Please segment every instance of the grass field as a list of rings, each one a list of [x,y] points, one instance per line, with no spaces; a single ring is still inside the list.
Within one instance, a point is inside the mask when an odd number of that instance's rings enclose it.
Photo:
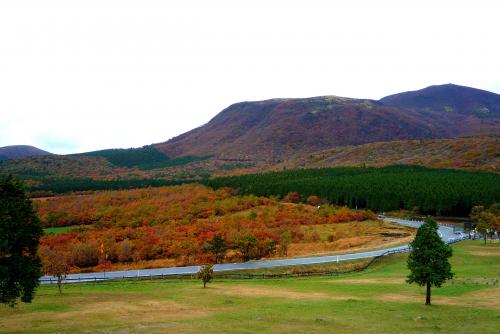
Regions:
[[[204,289],[199,281],[175,279],[146,281],[122,281],[103,283],[65,285],[63,294],[59,295],[55,286],[42,286],[32,304],[20,305],[14,309],[0,306],[0,333],[263,333],[500,333],[500,244],[484,244],[480,241],[467,241],[453,245],[454,253],[452,263],[456,278],[439,289],[433,289],[433,306],[424,306],[425,292],[423,288],[405,283],[406,270],[406,254],[385,258],[366,271],[334,277],[240,280],[217,280]]]
[[[55,235],[59,234],[66,233],[75,227],[76,226],[64,226],[60,227],[56,227],[44,228],[44,233],[47,235]]]

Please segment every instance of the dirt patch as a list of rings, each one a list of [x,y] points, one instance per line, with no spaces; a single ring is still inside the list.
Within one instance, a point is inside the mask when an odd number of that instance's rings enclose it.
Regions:
[[[334,242],[307,242],[293,243],[289,246],[288,251],[288,257],[307,256],[315,256],[320,255],[331,254],[337,252],[341,252],[347,250],[360,249],[364,249],[363,245],[364,245],[371,241],[371,237],[365,237],[361,237],[345,238],[338,240]]]
[[[477,256],[500,256],[500,248],[499,250],[493,251],[494,250],[486,251],[475,251],[471,252],[472,255]]]
[[[271,287],[236,286],[226,286],[219,288],[213,287],[212,289],[221,294],[226,294],[239,296],[260,297],[283,298],[298,300],[305,299],[324,299],[343,300],[352,299],[351,297],[334,295],[316,292],[302,292],[290,290]]]
[[[465,298],[470,299],[474,306],[492,307],[496,308],[500,308],[500,287],[495,288],[489,288],[467,294]]]
[[[112,317],[130,321],[131,317],[138,319],[138,321],[152,321],[176,319],[188,319],[206,316],[210,313],[207,310],[196,308],[178,303],[173,301],[145,300],[136,302],[132,301],[107,301],[95,303],[79,309],[74,312],[67,312],[62,314],[58,314],[53,317],[58,318],[71,318],[77,316],[91,316],[95,314],[107,314]]]
[[[334,283],[358,284],[404,284],[405,282],[405,278],[397,277],[389,277],[387,278],[382,277],[378,278],[371,278],[349,279],[341,279],[333,281],[330,282]]]
[[[348,238],[340,240],[336,242],[295,243],[290,245],[288,251],[288,257],[313,256],[321,256],[341,254],[367,251],[382,248],[388,248],[405,244],[406,244],[414,240],[414,235],[402,238],[396,238],[370,239],[370,237],[356,238]]]

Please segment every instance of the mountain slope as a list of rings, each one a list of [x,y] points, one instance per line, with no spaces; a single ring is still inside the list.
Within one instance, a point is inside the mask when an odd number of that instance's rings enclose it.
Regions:
[[[500,117],[500,95],[490,92],[478,89],[451,84],[432,86],[419,90],[395,94],[385,97],[380,100],[384,104],[392,106],[408,108],[414,108],[441,111],[449,113],[458,113],[468,115],[474,115],[482,117],[490,116],[491,117]]]
[[[52,153],[48,152],[32,146],[24,145],[12,145],[10,146],[0,147],[0,160],[3,160],[17,158],[21,158],[33,156],[39,156],[52,155]]]
[[[157,144],[157,148],[171,157],[211,155],[221,158],[264,160],[281,160],[297,154],[317,151],[339,146],[364,144],[374,142],[418,139],[449,138],[500,133],[500,117],[495,106],[499,95],[470,88],[451,85],[429,87],[423,90],[424,102],[412,97],[414,92],[387,97],[380,101],[345,98],[332,96],[292,99],[275,99],[263,101],[237,103],[228,107],[203,126],[163,143]],[[460,97],[461,91],[465,96],[455,104],[451,103],[456,96]],[[443,104],[457,110],[453,112],[445,111]]]
[[[337,147],[327,150],[305,154],[272,167],[271,170],[277,170],[301,167],[309,168],[355,166],[373,166],[377,167],[395,164],[408,164],[439,168],[447,168],[477,170],[493,172],[500,172],[500,136],[486,136],[482,137],[466,137],[451,139],[437,139],[383,142],[371,143],[362,145]]]

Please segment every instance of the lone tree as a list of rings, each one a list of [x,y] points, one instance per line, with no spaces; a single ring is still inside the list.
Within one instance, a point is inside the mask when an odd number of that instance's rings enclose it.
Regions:
[[[21,183],[12,176],[0,176],[0,302],[13,307],[19,298],[23,302],[27,303],[32,301],[36,287],[38,286],[41,275],[41,261],[37,254],[38,243],[43,231],[40,221],[33,210],[31,201],[26,197]]]
[[[70,270],[70,265],[68,257],[66,253],[61,247],[46,248],[41,254],[44,272],[46,275],[50,275],[56,277],[57,281],[57,285],[60,293],[62,293],[62,283],[66,278]]]
[[[410,273],[407,279],[407,283],[416,283],[422,286],[426,285],[426,305],[431,305],[431,286],[440,287],[447,280],[452,278],[453,274],[451,270],[451,266],[448,260],[452,255],[452,251],[451,247],[443,242],[438,234],[438,225],[434,219],[428,217],[425,221],[423,225],[419,227],[414,241],[410,244],[412,249],[408,258],[408,266]]]
[[[209,264],[202,267],[197,274],[197,278],[202,280],[203,284],[203,287],[206,288],[206,284],[210,282],[213,278],[213,265]]]

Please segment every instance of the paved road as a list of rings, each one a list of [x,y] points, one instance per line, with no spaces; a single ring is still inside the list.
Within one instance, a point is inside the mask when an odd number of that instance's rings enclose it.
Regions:
[[[394,253],[410,251],[408,245],[401,246],[371,251],[365,252],[345,254],[330,256],[295,258],[261,261],[252,261],[241,263],[232,263],[218,264],[214,266],[214,271],[220,272],[223,271],[266,268],[285,266],[313,264],[344,261],[358,259],[369,258]],[[177,267],[149,269],[121,271],[101,272],[78,274],[71,274],[67,276],[66,282],[83,282],[114,279],[159,276],[185,275],[196,274],[199,270],[201,266],[189,266],[185,267]],[[454,233],[452,228],[440,225],[439,230],[439,234],[444,241],[449,243],[464,240]],[[392,218],[384,218],[385,221],[415,228],[418,228],[423,222],[418,222]],[[56,283],[55,277],[49,276],[45,276],[41,278],[41,283]]]

